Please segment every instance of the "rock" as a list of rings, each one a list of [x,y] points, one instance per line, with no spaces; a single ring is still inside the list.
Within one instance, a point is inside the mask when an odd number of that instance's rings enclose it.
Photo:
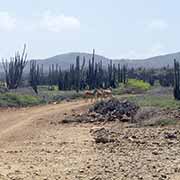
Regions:
[[[137,112],[139,108],[135,103],[130,102],[127,100],[122,101],[118,99],[113,98],[109,100],[100,101],[102,102],[97,102],[93,107],[89,109],[89,112],[82,114],[82,113],[74,115],[70,118],[65,117],[63,121],[61,122],[66,123],[72,122],[87,123],[102,122],[115,121],[132,122],[132,120]]]
[[[180,173],[180,165],[178,165],[174,170],[175,173]]]
[[[129,117],[125,114],[124,114],[121,119],[121,121],[126,122],[130,122],[131,121],[131,117]]]
[[[165,179],[168,177],[164,174],[162,174],[161,177]]]
[[[177,136],[173,133],[167,133],[166,135],[165,133],[165,138],[168,139],[177,139]]]
[[[101,129],[92,130],[90,131],[92,134],[96,143],[104,143],[102,144],[113,142],[116,140],[112,137],[111,136],[111,135],[109,131],[110,130],[108,130],[104,128],[99,128]]]
[[[153,155],[157,155],[160,154],[156,151],[153,151],[152,153]]]
[[[102,101],[95,104],[89,111],[90,115],[91,113],[92,118],[93,116],[98,117],[98,113],[99,114],[109,121],[114,121],[118,119],[122,121],[131,121],[131,120],[135,115],[138,112],[136,111],[140,108],[136,104],[131,102],[127,100],[123,100],[123,101],[113,98],[107,101]]]

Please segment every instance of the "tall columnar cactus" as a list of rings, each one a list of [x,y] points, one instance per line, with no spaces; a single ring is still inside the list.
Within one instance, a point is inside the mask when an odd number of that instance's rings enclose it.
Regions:
[[[30,77],[29,81],[31,86],[35,92],[37,95],[38,93],[38,88],[37,88],[39,81],[39,66],[35,63],[37,62],[33,60],[33,61],[30,62]]]
[[[76,89],[76,92],[79,92],[80,88],[80,58],[78,55],[76,58],[76,68],[75,69],[76,73],[75,74],[76,78],[75,82],[76,81],[75,85]]]
[[[121,67],[119,63],[118,65],[118,83],[122,82],[121,77]]]
[[[180,100],[180,67],[179,62],[177,62],[174,58],[174,97],[176,100]]]
[[[125,84],[126,84],[128,80],[127,75],[127,66],[125,65],[124,64],[121,70],[121,78],[120,78],[122,83]]]
[[[102,60],[98,61],[95,61],[95,50],[93,50],[93,53],[91,59],[89,59],[89,63],[85,63],[85,57],[84,57],[82,62],[79,55],[78,57],[77,55],[75,64],[71,64],[69,68],[70,69],[62,69],[57,65],[53,65],[49,66],[49,73],[45,75],[43,72],[43,68],[39,68],[40,79],[44,79],[42,80],[51,87],[53,85],[58,85],[59,90],[75,90],[79,93],[79,90],[89,89],[102,88],[107,88],[111,87],[116,88],[119,83],[126,83],[127,81],[127,68],[128,67],[124,66],[113,64],[113,61],[110,61],[108,65],[104,66]],[[45,76],[42,78],[43,74]]]
[[[24,48],[21,56],[18,51],[13,59],[12,57],[9,62],[8,60],[2,62],[3,66],[5,72],[6,82],[8,89],[15,89],[20,85],[23,72],[24,69],[27,63],[27,56],[26,49],[26,45],[24,45]]]

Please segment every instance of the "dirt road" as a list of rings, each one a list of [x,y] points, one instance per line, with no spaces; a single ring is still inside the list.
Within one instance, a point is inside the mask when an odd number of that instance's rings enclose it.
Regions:
[[[68,102],[56,105],[49,105],[16,110],[1,110],[0,115],[0,179],[45,179],[83,179],[88,173],[87,169],[83,169],[89,164],[93,164],[93,161],[96,155],[93,149],[92,139],[89,133],[90,126],[78,126],[78,129],[75,124],[71,126],[67,125],[59,125],[59,123],[67,113],[67,115],[71,113],[75,110],[86,108],[87,103],[83,101],[79,101],[77,102]]]
[[[35,131],[37,128],[39,132],[39,128],[43,130],[44,130],[44,125],[47,125],[48,122],[53,121],[62,120],[64,117],[64,113],[68,114],[69,113],[74,109],[80,108],[87,105],[88,104],[83,101],[78,101],[80,102],[68,102],[55,105],[50,105],[40,106],[28,108],[18,109],[14,109],[0,110],[0,140],[4,139],[3,143],[7,143],[6,142],[5,140],[11,140],[16,141],[29,138],[30,137],[35,135],[34,131]],[[26,136],[22,136],[23,133]],[[8,138],[8,137],[11,139],[5,139]],[[20,132],[20,137],[19,135]]]
[[[90,134],[90,129],[98,126],[91,124],[62,124],[60,123],[64,117],[77,112],[82,112],[87,109],[89,104],[84,101],[78,101],[74,102],[65,102],[55,105],[48,105],[22,109],[14,109],[0,110],[0,180],[59,180],[127,180],[131,179],[138,180],[180,180],[180,133],[179,128],[127,128],[123,125],[119,123],[107,124],[105,128],[109,128],[116,133],[112,135],[117,135],[118,143],[102,144],[96,144]],[[170,132],[176,133],[177,138],[172,140],[164,139],[164,133]]]

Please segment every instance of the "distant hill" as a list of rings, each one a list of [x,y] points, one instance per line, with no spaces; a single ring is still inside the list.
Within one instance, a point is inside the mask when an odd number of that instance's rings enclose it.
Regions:
[[[128,64],[129,67],[144,67],[149,68],[153,67],[157,68],[169,65],[172,66],[173,64],[173,59],[175,59],[180,60],[180,52],[177,53],[169,54],[168,54],[145,59],[113,59],[113,61],[116,65],[117,63],[124,64]],[[66,53],[68,54],[63,54],[52,57],[45,59],[36,59],[38,64],[43,64],[45,70],[48,70],[49,65],[53,64],[57,64],[61,66],[63,69],[67,69],[68,68],[70,64],[74,64],[77,56],[80,56],[81,60],[82,60],[84,56],[86,59],[86,66],[88,62],[88,60],[92,58],[92,54],[84,53]],[[110,61],[110,59],[103,56],[97,55],[95,55],[95,61],[97,62],[102,60],[104,66],[108,66],[107,65]],[[29,70],[29,64],[28,64],[25,70],[27,73]],[[0,72],[2,72],[2,64],[0,64]]]
[[[128,66],[133,67],[137,67],[154,68],[158,68],[169,65],[172,67],[173,65],[174,59],[178,60],[179,62],[180,60],[180,52],[176,53],[174,53],[170,54],[157,56],[145,59],[134,59],[114,60],[123,64],[128,64]]]
[[[75,64],[76,62],[76,57],[79,56],[80,56],[81,63],[82,61],[84,56],[86,60],[86,66],[88,63],[89,59],[92,59],[92,54],[86,53],[66,53],[68,54],[63,54],[55,56],[50,58],[38,60],[37,61],[38,64],[43,64],[45,69],[48,69],[49,65],[53,64],[57,64],[59,65],[64,69],[65,69],[69,68],[70,64]],[[102,60],[104,65],[107,65],[110,61],[111,60],[107,58],[99,55],[95,55],[95,61],[98,62]]]

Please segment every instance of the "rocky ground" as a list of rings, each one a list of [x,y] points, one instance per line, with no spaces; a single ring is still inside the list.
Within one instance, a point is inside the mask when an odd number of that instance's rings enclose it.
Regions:
[[[180,179],[180,132],[178,127],[168,128],[131,128],[116,123],[117,124],[112,124],[108,127],[92,130],[91,133],[94,138],[96,142],[96,147],[95,149],[98,155],[98,161],[99,171],[103,171],[99,177],[101,179],[142,179],[149,180],[156,179],[160,180],[169,179],[175,179],[175,175]]]
[[[56,179],[69,180],[128,180],[132,179],[157,180],[166,180],[164,179],[176,180],[180,180],[180,126],[177,124],[172,126],[156,127],[143,126],[138,127],[134,124],[117,120],[116,121],[85,123],[73,122],[77,115],[88,111],[89,103],[82,101],[76,101],[74,102],[64,102],[60,104],[21,109],[20,110],[14,109],[0,110],[0,179],[5,180],[20,180],[24,179],[43,180],[52,180]],[[71,117],[72,123],[61,123],[66,119]]]

